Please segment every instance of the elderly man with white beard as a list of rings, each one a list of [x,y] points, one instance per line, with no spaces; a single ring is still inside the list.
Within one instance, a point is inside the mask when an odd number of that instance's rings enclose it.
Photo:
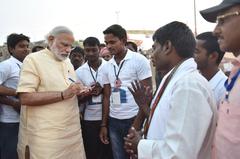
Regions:
[[[54,28],[46,37],[48,42],[48,48],[28,56],[24,60],[17,91],[22,103],[21,110],[19,131],[18,154],[20,159],[45,159],[49,158],[54,159],[85,159],[85,154],[83,146],[80,124],[79,117],[79,112],[77,100],[77,95],[84,93],[89,90],[76,81],[76,76],[72,65],[68,57],[71,50],[74,39],[72,31],[62,25]]]

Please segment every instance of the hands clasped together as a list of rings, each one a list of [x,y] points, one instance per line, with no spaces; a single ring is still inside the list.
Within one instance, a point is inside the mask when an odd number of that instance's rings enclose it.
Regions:
[[[132,126],[129,130],[127,137],[124,137],[125,143],[124,142],[124,147],[126,151],[129,155],[131,159],[137,159],[137,151],[138,153],[137,149],[139,142],[142,138],[143,133],[141,132],[143,131],[138,131],[133,127]]]

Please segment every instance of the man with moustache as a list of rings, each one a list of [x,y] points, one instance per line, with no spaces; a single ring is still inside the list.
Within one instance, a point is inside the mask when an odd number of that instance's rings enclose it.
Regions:
[[[33,54],[31,54],[24,60],[17,91],[22,103],[21,109],[19,135],[18,148],[18,154],[20,159],[44,159],[48,158],[55,159],[64,159],[68,158],[75,159],[85,159],[85,154],[83,145],[80,125],[78,104],[76,95],[80,94],[84,89],[82,85],[75,83],[76,77],[73,67],[68,57],[71,50],[74,39],[72,31],[62,25],[54,28],[46,37],[48,42],[48,48],[45,49]]]
[[[225,94],[225,100],[222,101],[220,105],[218,122],[215,137],[215,157],[218,159],[235,159],[239,158],[240,154],[240,117],[240,54],[240,0],[225,0],[218,5],[202,11],[200,11],[201,15],[209,22],[218,22],[214,30],[214,34],[218,37],[218,42],[221,50],[228,52],[233,52],[236,58],[233,62],[233,67],[227,82],[225,82],[226,93]]]
[[[74,68],[74,70],[76,70],[85,63],[85,57],[84,50],[80,47],[78,46],[74,48],[70,53],[69,57],[72,64]]]
[[[168,71],[161,82],[159,87],[149,107],[145,100],[147,93],[146,89],[138,82],[132,83],[132,87],[129,89],[133,95],[136,102],[141,110],[146,110],[145,114],[147,118],[144,128],[144,139],[133,127],[132,130],[125,139],[125,145],[126,151],[134,157],[138,155],[138,159],[211,159],[211,149],[216,122],[216,108],[215,103],[211,89],[208,84],[207,80],[198,72],[197,65],[193,59],[193,55],[196,44],[193,34],[189,27],[183,23],[174,21],[159,28],[153,35],[153,62],[158,70]]]

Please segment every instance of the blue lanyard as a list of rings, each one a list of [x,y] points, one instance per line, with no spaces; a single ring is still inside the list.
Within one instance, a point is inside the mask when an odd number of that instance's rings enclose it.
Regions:
[[[125,61],[125,59],[121,64],[119,68],[118,73],[116,73],[116,69],[114,64],[113,67],[114,65],[114,71],[116,79],[117,80],[119,80],[119,75],[123,65]]]
[[[19,69],[21,69],[21,66],[17,63],[16,63]]]
[[[227,92],[226,93],[225,99],[226,98],[228,101],[229,93],[232,89],[237,79],[240,74],[240,68],[237,73],[231,78],[231,81],[228,85],[228,80],[225,81],[224,85],[225,87]]]
[[[98,68],[96,71],[96,76],[94,77],[93,73],[90,66],[89,65],[89,69],[92,77],[95,83],[97,83],[98,72]]]

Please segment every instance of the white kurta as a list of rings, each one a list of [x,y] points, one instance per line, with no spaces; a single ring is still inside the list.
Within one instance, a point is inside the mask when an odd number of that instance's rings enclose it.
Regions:
[[[138,147],[138,159],[168,159],[172,158],[183,159],[207,159],[211,157],[211,146],[216,123],[216,107],[212,91],[206,79],[199,74],[196,68],[196,64],[192,58],[182,63],[172,78],[160,100],[152,118],[152,119],[147,136],[147,139],[140,140]],[[171,73],[169,72],[164,78],[158,90],[159,91],[166,78]]]

